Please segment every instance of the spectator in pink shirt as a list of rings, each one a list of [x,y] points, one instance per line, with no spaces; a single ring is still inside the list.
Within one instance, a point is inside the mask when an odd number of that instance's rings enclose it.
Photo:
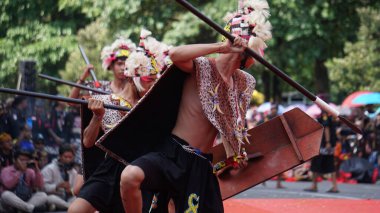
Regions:
[[[0,190],[1,194],[1,203],[3,207],[8,210],[15,209],[20,210],[26,212],[32,212],[37,207],[41,207],[45,205],[47,201],[47,197],[46,193],[37,191],[43,187],[43,178],[37,163],[32,157],[33,152],[30,150],[26,150],[21,148],[15,152],[14,159],[14,165],[8,166],[2,169],[0,176],[1,186]]]

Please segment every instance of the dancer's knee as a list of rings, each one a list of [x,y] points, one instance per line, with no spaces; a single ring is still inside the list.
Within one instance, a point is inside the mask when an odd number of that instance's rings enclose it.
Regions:
[[[96,210],[88,201],[81,198],[77,198],[69,207],[68,211],[66,212],[71,213],[83,213],[90,212],[92,213],[96,211]]]
[[[129,165],[123,171],[121,175],[121,177],[120,186],[122,190],[135,189],[140,188],[140,186],[145,176],[143,171],[140,167]]]

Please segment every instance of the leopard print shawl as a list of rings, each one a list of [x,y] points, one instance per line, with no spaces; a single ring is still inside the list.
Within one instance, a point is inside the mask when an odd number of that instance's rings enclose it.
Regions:
[[[217,70],[215,64],[215,59],[202,57],[199,57],[194,60],[196,71],[197,86],[203,111],[208,119],[224,138],[223,143],[227,153],[240,154],[241,143],[242,145],[246,137],[245,120],[244,120],[256,82],[253,76],[241,70],[238,70],[232,75],[234,87],[230,88],[227,83],[226,84]]]
[[[126,112],[111,109],[107,109],[106,107],[104,116],[102,120],[102,129],[105,133],[115,126],[123,117],[126,113]],[[112,95],[92,95],[92,98],[102,101],[105,104],[116,105],[120,105],[120,101],[116,99],[113,98]]]

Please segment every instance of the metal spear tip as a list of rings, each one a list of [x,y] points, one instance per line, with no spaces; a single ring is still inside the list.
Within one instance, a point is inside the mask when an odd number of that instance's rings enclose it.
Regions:
[[[338,116],[340,120],[341,121],[347,125],[349,127],[355,132],[358,134],[364,135],[363,134],[362,130],[346,118],[340,115]]]

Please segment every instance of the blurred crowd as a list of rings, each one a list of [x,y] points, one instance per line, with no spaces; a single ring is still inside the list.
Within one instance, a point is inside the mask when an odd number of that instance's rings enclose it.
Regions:
[[[67,209],[71,201],[75,198],[74,187],[76,177],[81,168],[81,121],[78,107],[69,107],[66,103],[60,102],[49,102],[35,99],[29,100],[27,97],[17,96],[0,102],[0,180],[1,184],[0,189],[0,212],[31,212],[63,210]]]
[[[355,183],[359,182],[364,183],[375,183],[380,177],[379,173],[380,165],[380,113],[376,113],[375,105],[367,105],[361,107],[351,108],[348,114],[345,116],[363,130],[363,135],[357,134],[344,124],[322,112],[314,117],[317,120],[325,126],[325,130],[329,127],[331,136],[331,141],[333,141],[333,146],[331,150],[334,160],[333,162],[338,182]],[[248,122],[248,127],[251,128],[271,119],[284,112],[280,112],[277,104],[272,104],[269,110],[260,113],[255,106],[251,106],[246,118]],[[310,161],[283,174],[283,178],[289,181],[308,180],[313,180]],[[324,178],[331,179],[331,173],[330,175],[319,177],[319,179]],[[326,126],[322,120],[331,120]],[[278,183],[277,187],[282,189],[282,185]],[[324,150],[321,146],[321,156]]]

